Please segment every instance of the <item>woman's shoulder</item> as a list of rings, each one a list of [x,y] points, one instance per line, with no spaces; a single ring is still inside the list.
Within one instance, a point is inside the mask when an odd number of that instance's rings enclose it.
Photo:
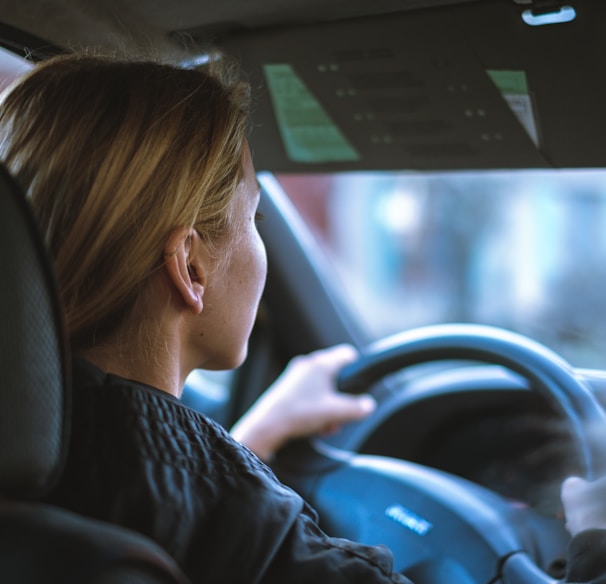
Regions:
[[[247,449],[235,440],[220,424],[185,405],[169,394],[150,386],[103,372],[87,361],[76,358],[73,367],[73,412],[72,419],[74,438],[88,444],[89,455],[111,452],[114,465],[120,458],[127,461],[157,465],[187,473],[191,480],[212,481],[224,486],[236,486],[237,483],[267,481],[281,486],[267,467]]]
[[[242,573],[259,571],[304,506],[300,497],[279,482],[270,470],[253,454],[237,442],[218,424],[161,391],[96,370],[85,363],[74,376],[72,428],[69,452],[65,472],[52,496],[52,500],[81,513],[128,526],[155,539],[191,571],[219,574],[230,566],[229,545],[236,545],[243,550],[250,547],[251,538],[260,541],[257,553],[250,552],[241,562]],[[199,550],[208,550],[202,562]]]

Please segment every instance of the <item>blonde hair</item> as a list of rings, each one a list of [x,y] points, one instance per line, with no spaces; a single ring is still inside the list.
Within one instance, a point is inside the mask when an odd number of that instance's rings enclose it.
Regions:
[[[241,160],[247,137],[249,92],[247,84],[227,82],[216,73],[187,69],[151,61],[133,61],[82,55],[56,57],[38,66],[9,90],[0,107],[0,157],[32,201],[53,256],[65,309],[69,336],[74,345],[83,349],[116,329],[133,308],[145,281],[162,263],[162,248],[171,230],[178,226],[194,226],[210,246],[220,240],[229,228],[232,196],[241,177]]]

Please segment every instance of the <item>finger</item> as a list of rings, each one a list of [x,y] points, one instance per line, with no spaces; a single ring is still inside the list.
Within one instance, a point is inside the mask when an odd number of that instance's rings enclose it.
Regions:
[[[586,486],[587,482],[583,479],[579,477],[575,476],[571,476],[564,480],[561,487],[561,496],[563,500],[571,500]]]
[[[332,423],[325,426],[320,430],[319,435],[324,436],[325,436],[337,433],[340,429],[341,428],[340,424]]]
[[[338,368],[355,361],[360,356],[357,350],[352,344],[341,344],[317,351],[313,354],[316,358],[332,368]]]
[[[377,402],[371,395],[365,394],[357,396],[350,396],[342,394],[337,394],[334,399],[331,418],[331,423],[340,424],[364,418],[373,412],[377,406]]]

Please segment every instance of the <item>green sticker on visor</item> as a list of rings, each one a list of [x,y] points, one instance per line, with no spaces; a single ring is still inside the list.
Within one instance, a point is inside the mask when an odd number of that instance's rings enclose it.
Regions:
[[[539,138],[535,113],[529,90],[526,74],[523,70],[487,70],[488,75],[501,94],[512,112],[525,129],[529,136],[537,147],[539,144]]]
[[[501,93],[506,94],[528,94],[528,86],[525,72],[520,70],[487,70],[488,74]]]
[[[287,155],[292,161],[306,163],[342,162],[359,160],[360,156],[303,82],[289,64],[270,64],[263,67],[279,129]]]

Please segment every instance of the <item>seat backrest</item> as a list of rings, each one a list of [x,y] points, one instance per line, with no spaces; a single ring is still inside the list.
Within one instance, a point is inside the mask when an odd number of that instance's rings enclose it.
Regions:
[[[27,200],[5,169],[0,166],[0,571],[2,582],[60,584],[185,584],[187,580],[169,556],[158,546],[141,535],[116,526],[83,517],[40,502],[59,476],[68,446],[70,409],[69,361],[60,304],[51,261]]]
[[[51,264],[36,223],[24,197],[4,168],[0,168],[0,395],[0,496],[27,498],[37,498],[50,486],[60,470],[69,426],[69,389],[66,346],[63,336],[62,318]]]

